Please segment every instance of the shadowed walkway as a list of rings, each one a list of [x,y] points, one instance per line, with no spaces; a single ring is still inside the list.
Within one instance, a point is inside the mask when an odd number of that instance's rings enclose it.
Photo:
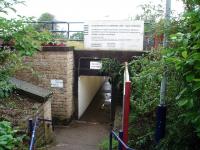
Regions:
[[[48,149],[50,150],[99,150],[98,146],[102,141],[104,139],[109,136],[110,122],[110,103],[109,99],[111,98],[111,85],[107,82],[105,82],[101,89],[92,102],[84,114],[81,118],[80,121],[73,121],[69,126],[61,127],[56,127],[55,130],[55,141],[54,146]]]
[[[83,115],[80,120],[83,121],[91,122],[106,123],[110,123],[110,101],[108,100],[111,100],[111,86],[108,81],[104,83],[104,84],[95,97]]]

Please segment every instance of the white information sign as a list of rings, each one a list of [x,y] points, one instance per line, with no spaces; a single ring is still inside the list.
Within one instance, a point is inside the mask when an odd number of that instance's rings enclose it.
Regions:
[[[94,69],[99,70],[102,68],[102,63],[99,61],[90,61],[90,69]]]
[[[135,50],[142,51],[143,49],[143,44],[144,26],[144,22],[142,21],[126,21],[120,20],[122,21],[115,21],[108,20],[104,21],[89,21],[85,23],[84,28],[84,45],[86,49],[113,50]]]
[[[63,88],[63,80],[51,79],[51,87],[54,87]]]

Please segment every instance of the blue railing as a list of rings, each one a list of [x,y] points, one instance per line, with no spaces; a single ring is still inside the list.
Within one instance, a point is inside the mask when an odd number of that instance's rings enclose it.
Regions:
[[[36,139],[36,134],[37,128],[39,125],[40,121],[47,122],[52,122],[52,120],[44,119],[40,118],[37,116],[36,116],[33,124],[33,120],[31,119],[29,119],[29,126],[30,138],[31,136],[30,141],[29,150],[33,150],[34,148],[35,143]]]
[[[30,130],[32,130],[31,134],[31,138],[30,143],[29,150],[32,150],[34,147],[35,135],[38,123],[38,117],[36,117],[34,124],[34,126],[32,126],[33,124],[32,120],[29,120],[29,126]]]
[[[123,132],[119,132],[119,136],[113,131],[111,131],[110,134],[109,149],[110,150],[112,150],[113,146],[112,148],[112,141],[113,137],[117,140],[119,144],[118,145],[118,149],[121,150],[124,148],[126,149],[124,150],[136,150],[134,149],[133,149],[126,145],[121,138],[122,138],[123,134]]]

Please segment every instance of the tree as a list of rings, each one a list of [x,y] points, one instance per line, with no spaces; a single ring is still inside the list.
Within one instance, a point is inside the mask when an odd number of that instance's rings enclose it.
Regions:
[[[8,14],[8,10],[12,10],[12,11],[16,12],[15,8],[13,7],[17,4],[22,3],[23,5],[23,1],[15,0],[0,0],[0,13]]]
[[[37,21],[40,22],[48,22],[50,23],[39,23],[35,26],[38,31],[45,30],[43,29],[48,30],[56,30],[57,27],[56,24],[53,24],[53,26],[50,22],[54,22],[56,20],[54,15],[51,14],[47,12],[42,14],[41,15],[38,19]]]
[[[151,49],[152,47],[157,48],[159,44],[161,44],[163,39],[164,25],[164,10],[163,5],[159,4],[159,3],[155,5],[150,2],[147,3],[142,5],[140,5],[140,7],[142,10],[142,12],[141,13],[136,15],[135,20],[140,20],[144,21],[145,24],[144,25],[145,36],[144,43],[144,48],[147,50]]]
[[[140,5],[141,10],[142,8],[142,13],[137,15],[136,14],[135,20],[142,20],[147,23],[154,23],[164,18],[164,10],[163,5],[159,4],[155,5],[150,2],[142,5]]]
[[[83,40],[84,39],[84,35],[83,32],[79,32],[75,33],[70,36],[70,40]]]
[[[42,14],[41,15],[38,19],[38,21],[55,21],[55,16],[47,12]]]

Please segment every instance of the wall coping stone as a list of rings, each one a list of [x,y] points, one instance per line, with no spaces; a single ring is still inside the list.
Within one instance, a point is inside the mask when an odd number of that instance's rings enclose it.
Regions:
[[[13,77],[11,78],[9,79],[11,80],[9,80],[12,85],[13,83],[14,87],[15,85],[17,89],[25,93],[27,93],[25,94],[33,97],[35,97],[37,100],[42,101],[40,100],[44,101],[47,101],[49,97],[53,94],[51,91],[45,89],[32,84],[25,81],[20,80]]]
[[[74,46],[66,47],[68,46],[43,46],[42,49],[42,51],[54,51],[52,52],[61,51],[73,51],[74,50]]]

